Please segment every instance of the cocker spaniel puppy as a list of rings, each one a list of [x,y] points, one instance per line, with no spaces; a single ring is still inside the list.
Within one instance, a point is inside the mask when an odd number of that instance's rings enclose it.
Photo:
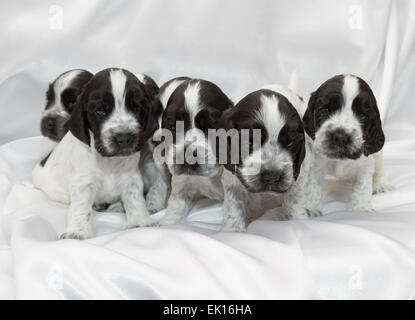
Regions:
[[[332,175],[341,179],[349,179],[352,183],[352,192],[350,204],[350,209],[354,211],[361,211],[372,212],[372,194],[390,189],[385,180],[380,152],[385,142],[380,116],[375,97],[369,85],[359,77],[352,75],[338,75],[323,83],[311,96],[303,120],[307,134],[313,141],[311,167],[309,178],[307,209],[315,215],[321,214],[322,206],[322,183],[325,175]]]
[[[78,99],[68,124],[69,131],[53,150],[51,154],[34,169],[33,174],[34,185],[45,192],[52,200],[70,204],[66,231],[60,238],[86,239],[92,236],[92,227],[91,218],[93,205],[121,201],[126,212],[128,227],[148,226],[152,224],[143,194],[143,177],[138,167],[140,152],[158,126],[151,115],[152,96],[144,84],[133,74],[127,70],[111,68],[96,73],[87,84]]]

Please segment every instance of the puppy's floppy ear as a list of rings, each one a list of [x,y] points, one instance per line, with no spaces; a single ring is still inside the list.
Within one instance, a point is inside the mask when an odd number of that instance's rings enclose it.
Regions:
[[[146,82],[145,85],[144,83],[145,89],[150,98],[153,99],[157,96],[159,92],[159,88],[155,81],[149,77],[146,78]]]
[[[314,140],[315,136],[315,123],[314,114],[317,97],[317,96],[316,92],[312,93],[309,100],[307,109],[304,115],[302,120],[304,125],[304,128],[307,134]]]
[[[374,105],[373,102],[371,108],[373,112],[368,122],[369,126],[366,137],[364,145],[364,155],[367,156],[371,154],[375,153],[381,150],[385,142],[385,137],[382,129],[382,125],[379,111],[377,106],[376,99],[374,99]]]
[[[221,112],[212,108],[204,108],[206,109],[202,109],[196,116],[195,119],[195,123],[200,130],[208,132],[206,131],[209,129],[215,129],[217,121],[218,121],[221,116]]]
[[[216,129],[222,129],[229,130],[233,128],[234,128],[234,123],[232,118],[235,112],[235,108],[234,107],[230,107],[223,111],[220,117],[220,118],[217,119],[215,126]]]
[[[227,131],[235,129],[235,124],[233,120],[234,113],[238,110],[234,107],[231,107],[222,112],[221,116],[216,123],[216,129],[223,129]],[[227,170],[235,174],[235,164],[232,164],[232,156],[234,151],[239,153],[240,149],[239,147],[238,150],[233,150],[232,145],[232,139],[235,133],[232,133],[232,136],[228,136],[227,143],[226,163],[223,164]],[[217,155],[221,154],[217,149]],[[240,154],[238,154],[238,158],[240,161]],[[219,145],[216,146],[219,148]]]
[[[147,139],[151,138],[155,131],[159,128],[159,124],[158,120],[162,115],[163,111],[163,107],[157,95],[153,97],[153,99],[150,104],[150,109],[147,116],[147,120],[144,129]]]
[[[298,142],[299,146],[298,145],[298,150],[294,163],[293,162],[294,176],[295,180],[297,179],[300,172],[301,166],[305,157],[305,144],[304,129],[302,125],[300,125],[298,129],[298,133],[301,134],[301,141]]]
[[[68,128],[71,133],[78,139],[88,145],[90,145],[90,139],[89,128],[86,109],[86,95],[84,90],[83,92],[77,99],[71,116],[68,122]]]

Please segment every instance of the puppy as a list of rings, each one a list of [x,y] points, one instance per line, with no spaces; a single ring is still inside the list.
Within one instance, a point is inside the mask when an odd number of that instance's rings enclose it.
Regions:
[[[61,140],[68,130],[67,123],[71,115],[77,98],[81,93],[83,88],[90,79],[92,78],[93,74],[85,70],[75,69],[74,70],[70,70],[60,75],[50,84],[46,94],[46,106],[42,114],[41,125],[41,134],[57,142]]]
[[[228,143],[228,159],[222,179],[224,190],[224,202],[223,209],[224,219],[222,230],[227,231],[244,231],[248,222],[270,208],[264,207],[264,196],[283,194],[283,209],[286,217],[308,218],[305,208],[306,196],[303,191],[306,183],[308,162],[303,124],[297,110],[301,111],[305,109],[303,100],[289,88],[277,85],[271,85],[247,95],[232,108],[224,112],[219,122],[219,127],[228,130],[230,140],[237,138],[240,147],[236,155],[232,148],[232,143]],[[258,134],[255,140],[255,129]],[[236,160],[231,160],[232,154]]]
[[[384,176],[380,153],[385,141],[379,112],[374,94],[368,84],[359,77],[352,75],[338,75],[323,83],[311,96],[303,120],[306,132],[313,141],[312,163],[309,178],[309,197],[307,205],[309,210],[315,214],[320,214],[322,209],[322,186],[323,178],[328,174],[341,179],[349,179],[352,183],[352,192],[350,204],[350,209],[354,211],[374,212],[371,201],[372,193],[389,189]]]
[[[188,214],[195,202],[203,197],[218,200],[223,200],[223,190],[221,180],[223,167],[216,162],[215,148],[208,138],[208,131],[215,128],[215,123],[224,111],[233,105],[232,101],[224,94],[220,88],[211,82],[205,80],[182,78],[173,80],[165,86],[166,95],[161,97],[162,104],[167,103],[160,123],[164,134],[171,133],[164,136],[165,140],[155,148],[155,153],[162,157],[162,150],[165,154],[168,168],[172,175],[171,192],[168,202],[165,215],[160,222],[161,226],[185,222]]]
[[[37,165],[33,173],[33,184],[45,192],[53,200],[70,204],[66,231],[60,238],[86,239],[92,236],[91,221],[92,206],[104,203],[113,203],[121,200],[126,212],[128,227],[149,226],[151,222],[143,194],[143,179],[138,167],[141,149],[158,126],[151,116],[151,95],[143,84],[134,74],[122,69],[105,69],[92,77],[85,87],[78,99],[72,115],[68,123],[69,131],[52,152],[43,166]]]
[[[171,176],[165,163],[154,161],[153,153],[154,149],[161,141],[162,130],[161,125],[162,115],[167,105],[167,101],[174,90],[184,81],[190,79],[186,77],[173,78],[160,87],[160,89],[155,90],[156,84],[151,85],[151,79],[142,75],[137,75],[138,78],[144,83],[150,86],[150,89],[155,95],[152,111],[153,120],[158,123],[158,128],[143,149],[142,156],[140,159],[140,170],[143,174],[147,207],[150,213],[158,212],[166,207],[167,202],[170,192]]]

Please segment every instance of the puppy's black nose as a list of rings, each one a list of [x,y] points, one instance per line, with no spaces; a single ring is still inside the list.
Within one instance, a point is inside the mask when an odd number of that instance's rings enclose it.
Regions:
[[[56,119],[52,118],[47,118],[46,123],[46,128],[49,129],[53,129],[55,127],[56,123]]]
[[[279,183],[282,177],[282,172],[278,171],[264,171],[262,174],[262,179],[264,184],[270,185]]]
[[[118,134],[114,136],[114,140],[117,145],[121,147],[126,147],[130,145],[133,141],[134,139],[134,135],[130,133],[121,133],[123,134]]]
[[[345,146],[350,144],[352,140],[350,135],[345,132],[345,131],[341,129],[337,129],[335,130],[330,132],[330,140],[333,145],[340,146]]]

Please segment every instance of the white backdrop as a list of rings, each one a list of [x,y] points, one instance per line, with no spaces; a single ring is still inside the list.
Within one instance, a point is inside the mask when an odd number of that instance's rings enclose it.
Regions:
[[[70,1],[0,1],[0,146],[0,192],[0,214],[3,210],[3,232],[0,236],[0,297],[134,297],[185,298],[190,287],[194,298],[230,297],[253,298],[257,297],[408,298],[415,296],[415,110],[412,95],[415,84],[415,0],[349,0],[339,1],[325,0],[303,1],[299,0],[225,1],[214,0]],[[327,78],[340,73],[353,73],[366,79],[374,88],[383,118],[386,137],[385,154],[387,170],[397,191],[373,199],[378,215],[367,217],[343,211],[347,186],[333,183],[326,212],[330,214],[316,221],[286,223],[257,221],[250,227],[248,235],[213,234],[193,227],[174,229],[156,229],[150,236],[147,230],[131,230],[68,246],[41,242],[56,239],[56,230],[62,230],[66,208],[50,203],[29,187],[31,168],[52,145],[41,139],[32,139],[8,143],[17,139],[39,135],[39,121],[48,82],[67,69],[82,68],[95,72],[112,65],[151,75],[160,85],[172,77],[184,75],[208,79],[218,84],[235,102],[251,91],[269,83],[286,83],[292,70],[297,70],[300,78],[300,93],[306,98]],[[87,270],[88,266],[101,266],[106,261],[126,274],[134,285],[125,285],[126,278],[114,283]],[[63,293],[52,290],[47,278],[57,260],[64,264],[70,279]],[[205,214],[205,224],[220,224],[220,208],[215,204],[193,214],[195,222]],[[117,222],[118,216],[104,215],[95,222],[103,229]],[[359,275],[363,266],[366,278],[364,287],[353,286],[353,275]],[[175,239],[172,246],[158,250],[157,244],[166,239]],[[172,253],[188,262],[185,267],[175,264]],[[171,263],[166,264],[148,253],[149,248]],[[71,262],[61,255],[63,251],[78,258]],[[200,288],[191,287],[192,281],[200,281]],[[161,270],[172,277],[159,277]],[[105,255],[99,257],[99,253],[107,248]],[[132,280],[139,273],[143,278]]]
[[[296,69],[301,77],[301,92],[305,97],[327,78],[339,73],[354,73],[363,77],[374,86],[384,114],[388,113],[385,123],[389,140],[406,137],[412,132],[399,132],[391,122],[408,125],[414,130],[408,115],[402,116],[402,110],[412,112],[409,88],[414,87],[414,2],[409,0],[387,1],[348,0],[340,1],[321,0],[307,1],[298,0],[230,1],[209,0],[139,1],[38,1],[1,1],[0,9],[0,143],[23,137],[38,135],[40,111],[44,105],[44,92],[49,82],[62,72],[71,68],[85,68],[95,72],[110,66],[118,66],[149,74],[160,84],[175,76],[184,75],[209,79],[215,82],[236,101],[249,92],[265,84],[278,82],[286,84],[291,70]]]

